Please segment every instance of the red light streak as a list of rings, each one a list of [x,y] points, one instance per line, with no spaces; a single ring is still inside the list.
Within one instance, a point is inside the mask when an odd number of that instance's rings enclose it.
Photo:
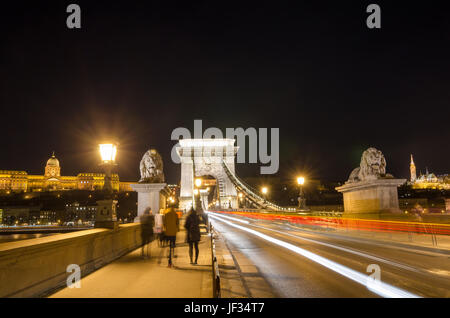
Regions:
[[[255,219],[273,221],[285,221],[291,223],[329,228],[356,230],[372,232],[406,232],[422,234],[450,235],[450,225],[443,224],[416,222],[386,221],[374,220],[356,219],[329,217],[304,216],[269,213],[251,212],[246,212],[214,211],[219,213],[236,215]]]

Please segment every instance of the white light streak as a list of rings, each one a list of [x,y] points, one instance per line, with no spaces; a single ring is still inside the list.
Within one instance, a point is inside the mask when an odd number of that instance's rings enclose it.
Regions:
[[[244,220],[238,219],[236,218],[223,215],[220,215],[220,217],[228,219],[235,221],[237,221],[245,224],[249,224],[251,222]],[[212,214],[216,215],[218,214],[208,211],[204,211],[208,213],[208,214]]]
[[[407,270],[415,272],[420,272],[420,271],[412,267],[398,263],[387,260],[379,257],[368,254],[351,249],[336,245],[326,243],[296,235],[272,229],[266,228],[261,226],[253,225],[253,226],[261,228],[267,230],[279,233],[304,240],[340,250],[350,253],[381,262]]]
[[[313,261],[358,283],[365,286],[373,292],[383,297],[396,298],[420,298],[418,296],[383,282],[370,283],[374,279],[364,274],[362,274],[354,270],[313,253],[289,243],[274,238],[262,233],[230,222],[224,219],[222,219],[223,215],[219,216],[215,215],[210,215],[215,219],[221,221],[231,226],[252,234],[272,243],[288,249]],[[238,220],[234,218],[235,221]]]

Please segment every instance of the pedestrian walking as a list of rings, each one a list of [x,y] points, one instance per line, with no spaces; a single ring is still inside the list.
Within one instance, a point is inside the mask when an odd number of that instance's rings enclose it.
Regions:
[[[140,217],[141,229],[142,248],[141,253],[142,258],[149,258],[150,256],[149,250],[150,246],[149,246],[152,240],[153,234],[154,221],[154,217],[152,214],[151,208],[147,208],[144,212],[142,216]],[[145,254],[145,251],[145,247],[147,247],[147,250]]]
[[[158,244],[161,248],[162,244],[164,235],[164,223],[163,214],[159,213],[158,212],[155,216],[155,222],[154,231],[154,235],[156,235],[158,240]]]
[[[171,207],[168,212],[164,215],[164,233],[165,237],[169,243],[169,256],[168,267],[172,267],[172,250],[174,255],[175,253],[176,237],[177,233],[179,230],[179,220],[178,216],[173,207]]]
[[[197,264],[199,252],[198,243],[201,237],[200,230],[200,221],[199,217],[194,209],[192,208],[189,214],[186,219],[185,224],[187,235],[187,241],[189,244],[189,248],[190,264]],[[195,261],[193,261],[193,250],[195,247]]]

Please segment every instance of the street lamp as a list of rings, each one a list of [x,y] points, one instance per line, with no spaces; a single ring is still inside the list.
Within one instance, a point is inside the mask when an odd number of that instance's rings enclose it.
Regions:
[[[199,188],[201,187],[202,183],[202,179],[200,178],[196,178],[194,181],[194,187],[195,185],[193,200],[193,208],[196,209],[199,207],[200,207],[200,199],[198,195],[199,193]]]
[[[301,176],[297,178],[297,182],[299,186],[298,208],[301,210],[305,210],[306,208],[306,200],[304,196],[303,186],[305,182],[305,178]]]
[[[115,159],[117,151],[117,146],[112,143],[107,143],[105,144],[100,144],[99,149],[102,161],[101,165],[105,172],[105,176],[103,189],[109,197],[113,191],[112,187],[111,174],[112,169],[115,164]]]
[[[243,206],[243,194],[241,191],[238,195],[240,207],[242,208]],[[244,204],[245,206],[245,202],[244,200]]]
[[[264,200],[264,204],[266,201],[266,196],[268,192],[268,188],[266,187],[262,187],[261,191],[263,195]]]
[[[117,147],[115,144],[111,143],[106,143],[108,144],[99,144],[99,148],[102,160],[104,163],[108,163],[110,162],[114,163],[117,152]]]
[[[104,194],[104,199],[97,201],[98,208],[96,212],[95,227],[115,229],[118,227],[116,207],[118,201],[113,199],[112,194],[113,194],[112,181],[112,170],[115,165],[115,159],[117,152],[117,148],[116,144],[112,143],[105,143],[103,144],[99,144],[99,149],[102,161],[100,165],[103,167],[105,174],[103,190]]]
[[[262,190],[261,190],[264,195],[266,195],[268,191],[268,188],[266,187],[262,187]]]

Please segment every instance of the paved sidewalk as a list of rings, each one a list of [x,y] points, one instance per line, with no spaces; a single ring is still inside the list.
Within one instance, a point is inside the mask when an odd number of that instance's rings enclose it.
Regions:
[[[198,265],[191,265],[188,252],[189,247],[185,240],[185,233],[184,229],[177,234],[177,246],[175,252],[177,257],[173,259],[173,267],[168,269],[168,248],[159,248],[156,239],[151,245],[151,259],[141,259],[141,248],[135,250],[113,262],[81,279],[81,288],[65,288],[49,296],[55,298],[180,298],[184,297],[193,298],[212,298],[212,278],[211,255],[210,237],[202,234],[202,239],[199,245],[199,254]]]

